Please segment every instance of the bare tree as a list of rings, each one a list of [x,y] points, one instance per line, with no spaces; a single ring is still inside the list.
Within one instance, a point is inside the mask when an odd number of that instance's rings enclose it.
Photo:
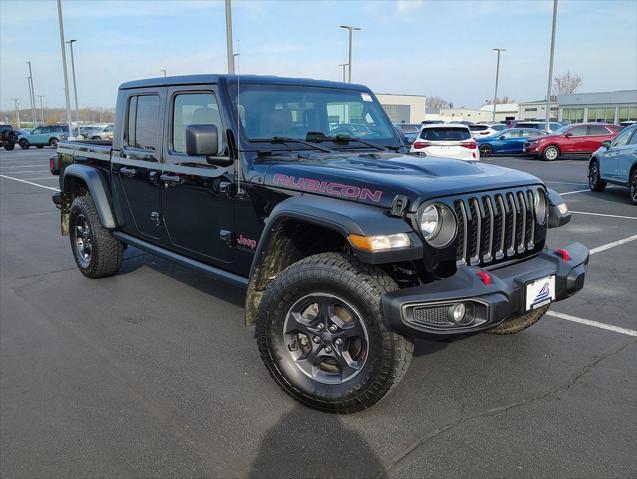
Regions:
[[[553,96],[567,94],[571,94],[575,93],[576,89],[582,84],[583,80],[581,74],[571,74],[570,71],[565,74],[560,75],[554,78],[552,89]]]
[[[516,101],[510,97],[506,96],[502,97],[498,97],[496,100],[496,104],[504,104],[513,103]],[[486,100],[486,104],[493,104],[493,99],[488,99],[490,100]]]
[[[436,96],[431,96],[426,98],[426,104],[427,108],[446,108],[449,106],[449,102],[446,100],[440,97]]]

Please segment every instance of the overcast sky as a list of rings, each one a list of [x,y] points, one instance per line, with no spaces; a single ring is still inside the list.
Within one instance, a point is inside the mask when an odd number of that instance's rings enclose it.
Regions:
[[[368,84],[375,92],[438,95],[460,106],[477,107],[493,95],[496,56],[491,47],[507,48],[502,57],[499,93],[520,101],[542,99],[546,94],[552,1],[372,1],[249,1],[233,0],[234,40],[240,42],[240,72],[341,80],[340,64],[347,62],[347,33],[337,25],[349,23],[364,29],[354,33],[353,82]],[[169,75],[226,72],[224,3],[220,1],[145,0],[141,1],[63,0],[66,39],[76,39],[75,56],[80,106],[113,107],[118,84],[129,80],[163,75],[160,70],[166,68]],[[554,74],[569,71],[583,75],[584,82],[579,92],[637,89],[637,0],[559,0]],[[64,91],[56,2],[52,0],[0,0],[0,108],[12,108],[11,98],[20,98],[22,107],[29,105],[25,61],[32,61],[35,92],[50,106],[64,106]]]

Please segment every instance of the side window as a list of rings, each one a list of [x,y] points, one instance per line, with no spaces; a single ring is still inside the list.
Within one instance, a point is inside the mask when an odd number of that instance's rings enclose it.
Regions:
[[[596,125],[589,125],[588,128],[588,135],[591,136],[599,136],[606,135],[610,134],[609,130],[606,128],[602,126]]]
[[[125,135],[125,144],[131,147],[148,150],[155,150],[158,142],[159,132],[159,95],[138,95],[130,98]]]
[[[155,150],[158,142],[159,134],[159,96],[155,95],[144,95],[138,97],[137,104],[137,110],[135,128],[135,147],[150,150]]]
[[[613,141],[612,144],[613,147],[617,147],[624,146],[628,141],[630,137],[633,130],[624,130],[618,134]]]
[[[30,134],[34,135],[36,134],[40,134],[42,129],[42,127],[38,127],[34,129],[33,129]]]
[[[633,134],[631,139],[630,140],[628,144],[637,144],[637,128],[633,128],[632,130]]]
[[[186,93],[176,95],[174,99],[172,125],[172,152],[186,154],[185,134],[187,126],[195,124],[216,125],[219,133],[219,138],[222,138],[223,130],[219,111],[215,96],[211,93]]]
[[[577,137],[582,136],[586,136],[587,134],[587,127],[586,125],[583,125],[572,128],[569,132],[570,132],[572,136]]]

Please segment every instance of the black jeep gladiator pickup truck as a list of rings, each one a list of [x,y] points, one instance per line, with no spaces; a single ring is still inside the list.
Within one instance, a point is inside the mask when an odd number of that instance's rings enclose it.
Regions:
[[[258,348],[269,373],[287,393],[310,407],[341,413],[363,410],[384,397],[400,380],[410,364],[414,337],[445,338],[484,331],[499,334],[516,333],[540,320],[551,304],[583,288],[589,251],[577,242],[554,251],[545,248],[547,229],[567,223],[571,216],[560,196],[530,174],[488,164],[406,154],[403,143],[374,94],[363,85],[261,76],[198,75],[126,82],[119,88],[114,136],[111,142],[61,142],[51,161],[51,172],[59,174],[61,191],[52,198],[61,211],[61,233],[69,236],[77,267],[89,279],[117,274],[128,244],[246,289],[245,322],[254,326]]]

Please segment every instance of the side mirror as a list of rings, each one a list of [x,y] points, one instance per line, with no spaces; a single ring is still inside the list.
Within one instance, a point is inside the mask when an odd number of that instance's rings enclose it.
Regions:
[[[497,138],[500,140],[506,139],[506,136],[505,135],[501,135]]]
[[[189,156],[205,156],[208,163],[220,166],[228,166],[232,164],[233,160],[226,158],[218,158],[219,145],[218,130],[216,125],[206,124],[195,124],[187,126],[185,135],[186,145],[186,151]]]
[[[574,135],[570,132],[568,132],[564,134],[565,139],[566,138],[569,138]]]
[[[602,142],[602,146],[606,148],[606,149],[610,149],[611,145],[611,141],[610,140],[606,140]]]

